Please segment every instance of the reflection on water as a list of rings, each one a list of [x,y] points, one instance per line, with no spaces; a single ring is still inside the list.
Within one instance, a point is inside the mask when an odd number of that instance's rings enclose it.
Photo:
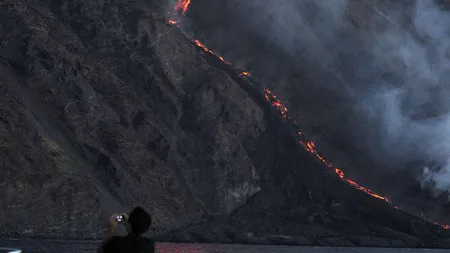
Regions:
[[[296,253],[300,252],[317,253],[322,253],[324,252],[303,251],[306,249],[302,247],[271,246],[253,245],[222,244],[191,244],[169,243],[157,243],[157,252],[162,253]],[[341,253],[336,251],[335,253]]]
[[[193,244],[161,243],[157,243],[157,252],[162,253],[263,253],[268,252],[272,253],[286,252],[285,250],[281,251],[273,251],[271,250],[267,251],[267,245],[265,250],[259,246],[239,245],[213,244]]]
[[[215,244],[195,244],[157,243],[157,252],[162,253],[449,253],[449,250],[435,250],[423,249],[389,248],[355,248],[347,247],[312,247],[290,246],[274,246],[266,245],[268,246],[259,245]]]
[[[204,251],[204,247],[200,247],[199,245],[193,244],[183,244],[181,248],[179,244],[173,244],[166,243],[162,244],[158,244],[157,247],[157,252],[162,253],[205,253],[208,251]],[[217,251],[215,252],[220,252],[218,251]]]

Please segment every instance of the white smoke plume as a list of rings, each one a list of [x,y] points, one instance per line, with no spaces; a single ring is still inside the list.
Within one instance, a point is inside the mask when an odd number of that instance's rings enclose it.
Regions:
[[[438,192],[445,190],[450,190],[450,87],[448,82],[450,75],[450,36],[450,18],[447,12],[439,8],[435,1],[416,0],[413,8],[410,29],[403,28],[391,29],[377,35],[375,45],[371,49],[376,65],[381,66],[380,70],[393,73],[396,77],[392,80],[375,79],[371,84],[373,88],[371,93],[367,93],[357,106],[366,113],[370,121],[379,128],[379,138],[381,146],[374,146],[384,151],[383,156],[393,159],[416,159],[439,164],[435,168],[427,167],[423,169],[422,185],[432,184]]]
[[[371,154],[379,159],[406,162],[410,160],[419,160],[426,164],[430,163],[430,167],[420,168],[422,176],[418,178],[425,185],[433,185],[438,191],[450,189],[450,84],[448,84],[450,76],[450,16],[448,11],[441,9],[433,0],[397,1],[395,8],[379,8],[378,4],[383,3],[388,6],[396,1],[376,1],[312,0],[299,1],[291,0],[282,0],[271,3],[256,1],[239,2],[243,9],[252,10],[247,17],[251,26],[273,42],[297,58],[304,58],[311,62],[311,66],[321,66],[322,70],[344,71],[343,68],[351,69],[346,79],[351,91],[346,94],[354,103],[354,109],[362,119],[360,123],[360,138],[365,140],[368,144]],[[365,28],[365,33],[351,27],[350,19]],[[364,10],[353,10],[364,5],[373,11],[365,16]],[[345,32],[353,29],[350,39],[344,40]],[[352,56],[346,62],[341,59],[342,55]],[[360,13],[356,17],[351,12]],[[316,67],[315,72],[320,75]],[[431,163],[439,165],[433,167]]]
[[[235,0],[221,1],[192,0],[193,11],[198,10],[189,22],[208,30],[203,38],[199,28],[193,29],[196,37],[221,54],[236,63],[266,52],[258,52],[253,43],[244,43],[246,34],[254,33],[275,45],[294,59],[302,59],[294,64],[275,61],[271,64],[260,64],[268,69],[260,72],[272,73],[287,69],[301,68],[318,77],[314,84],[335,92],[339,92],[350,101],[352,114],[358,116],[340,125],[353,124],[348,129],[356,138],[355,142],[365,143],[363,148],[376,160],[401,166],[410,162],[415,163],[417,178],[424,188],[434,187],[437,193],[450,189],[450,87],[447,83],[450,77],[450,11],[441,9],[435,0],[290,0],[264,1],[255,0],[241,1]],[[224,14],[223,7],[233,14],[232,18]],[[336,111],[342,115],[347,112]]]

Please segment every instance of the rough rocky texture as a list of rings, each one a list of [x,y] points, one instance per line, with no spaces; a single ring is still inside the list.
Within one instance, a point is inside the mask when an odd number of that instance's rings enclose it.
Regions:
[[[135,205],[142,205],[155,215],[155,229],[169,229],[200,220],[205,215],[226,214],[243,204],[248,197],[259,191],[258,174],[242,143],[254,141],[265,128],[264,115],[259,105],[222,70],[210,66],[197,48],[175,29],[167,25],[149,6],[118,1],[108,4],[98,1],[2,1],[0,10],[1,30],[0,66],[2,97],[1,117],[2,141],[1,198],[6,200],[1,205],[3,233],[15,232],[26,235],[65,236],[80,237],[98,234],[104,226],[98,222],[102,210],[111,212],[113,207],[124,210]]]
[[[343,1],[309,0],[300,1],[286,0],[269,5],[254,1],[231,0],[227,1],[196,0],[192,2],[182,25],[183,29],[194,34],[196,38],[229,60],[251,72],[262,86],[271,89],[289,110],[289,115],[297,121],[305,134],[316,143],[318,151],[336,166],[342,168],[347,176],[361,184],[389,198],[409,212],[424,216],[431,220],[450,224],[448,193],[444,192],[438,197],[431,191],[422,187],[419,182],[423,167],[434,162],[424,161],[426,155],[405,155],[400,147],[404,141],[390,143],[382,134],[384,128],[376,126],[386,123],[367,120],[369,113],[361,113],[361,108],[371,109],[365,105],[368,97],[385,84],[400,87],[409,87],[408,81],[398,76],[402,71],[401,61],[388,61],[380,63],[380,58],[384,60],[394,54],[384,53],[382,44],[390,34],[410,33],[413,38],[417,32],[414,28],[415,3],[422,1],[398,0],[351,0]],[[448,1],[437,1],[442,8],[449,10]],[[336,22],[329,22],[332,15],[340,17]],[[379,49],[377,56],[372,55],[374,47]],[[443,108],[432,105],[439,110],[429,114],[439,113]],[[427,38],[417,39],[420,46]],[[426,150],[420,144],[416,150]],[[336,10],[337,4],[346,8]],[[412,65],[421,64],[413,60]],[[381,68],[377,65],[394,67]],[[416,114],[422,110],[413,110]]]
[[[269,123],[267,132],[278,131],[265,137],[275,139],[273,148],[284,151],[278,154],[273,154],[270,159],[275,166],[267,168],[259,171],[261,178],[271,179],[263,183],[265,187],[244,206],[234,212],[230,216],[214,218],[207,222],[178,230],[162,235],[158,239],[163,241],[212,242],[218,241],[223,243],[238,242],[242,243],[273,244],[327,245],[352,246],[393,247],[427,247],[448,248],[450,244],[450,232],[400,210],[394,208],[383,201],[375,199],[364,193],[344,184],[332,174],[326,172],[320,164],[314,160],[289,137],[290,132],[286,127],[275,121]],[[266,158],[270,154],[258,153]]]
[[[153,232],[161,235],[160,240],[172,240],[294,244],[389,246],[450,246],[449,233],[420,219],[401,212],[348,186],[331,174],[297,144],[291,128],[282,122],[251,83],[241,78],[225,64],[195,46],[176,28],[168,25],[163,17],[165,2],[132,1],[68,0],[56,1],[0,0],[0,153],[1,157],[0,180],[0,232],[2,236],[101,238],[107,214],[140,205],[152,212],[155,220]]]

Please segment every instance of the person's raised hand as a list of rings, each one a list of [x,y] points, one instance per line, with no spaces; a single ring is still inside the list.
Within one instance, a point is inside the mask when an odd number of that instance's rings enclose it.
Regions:
[[[123,228],[127,229],[128,219],[129,218],[128,214],[125,213],[121,213],[120,216],[124,217],[123,218],[119,223]]]
[[[124,222],[126,219],[127,221],[129,217],[127,213],[121,213],[123,214],[119,214],[122,215],[124,218]]]
[[[117,218],[118,214],[112,214],[114,215],[110,216],[108,223],[108,225],[110,232],[114,232],[117,227],[117,223],[116,216]]]

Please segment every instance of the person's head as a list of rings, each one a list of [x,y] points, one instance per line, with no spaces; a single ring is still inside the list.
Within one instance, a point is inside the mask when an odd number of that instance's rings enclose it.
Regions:
[[[128,233],[136,235],[141,235],[147,231],[150,227],[152,223],[152,218],[150,214],[146,212],[143,208],[139,207],[135,207],[130,213],[128,217],[128,224],[127,229]]]

